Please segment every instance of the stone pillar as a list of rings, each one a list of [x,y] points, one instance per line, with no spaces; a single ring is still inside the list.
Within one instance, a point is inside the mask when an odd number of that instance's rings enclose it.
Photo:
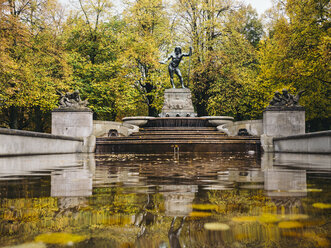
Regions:
[[[190,90],[186,88],[172,88],[170,89],[166,89],[165,91],[164,98],[164,102],[162,110],[160,117],[195,117],[196,113],[194,112],[194,108],[192,103],[191,94]]]
[[[300,134],[305,134],[305,111],[303,107],[297,107],[295,108],[267,108],[263,113],[263,133],[268,136],[276,137],[293,135]]]
[[[263,112],[263,133],[261,136],[261,146],[265,152],[274,152],[273,138],[276,137],[286,136],[300,134],[305,134],[305,111],[303,107],[299,106],[287,107],[288,106],[280,107],[269,107]]]
[[[80,108],[82,109],[76,108],[77,109],[71,108],[59,108],[52,111],[52,134],[76,137],[88,137],[92,135],[93,129],[93,114],[91,110],[87,108]]]

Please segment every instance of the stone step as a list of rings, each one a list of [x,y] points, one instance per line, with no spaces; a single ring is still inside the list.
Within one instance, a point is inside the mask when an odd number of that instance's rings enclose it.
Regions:
[[[228,141],[239,140],[261,140],[257,137],[245,136],[237,136],[231,137],[223,135],[202,135],[198,136],[192,135],[143,135],[139,136],[117,137],[105,137],[97,138],[97,143],[103,142],[124,141],[132,141],[136,140],[147,141],[151,140],[152,141],[161,141],[168,140],[172,142],[172,141],[177,140],[188,140],[194,142],[202,140],[210,141],[214,140],[215,141],[223,141],[230,140]]]
[[[183,137],[186,136],[190,137],[209,136],[218,136],[222,137],[227,135],[226,134],[221,132],[199,132],[195,133],[189,132],[172,132],[168,131],[170,132],[143,132],[135,133],[128,137],[133,137],[152,136],[165,136],[163,137],[170,136],[179,136]]]
[[[217,131],[216,127],[143,127],[145,128],[140,128],[140,132],[153,131],[173,131],[171,132],[180,131],[194,132],[207,131]]]
[[[252,150],[258,153],[260,152],[260,141],[256,139],[230,140],[185,140],[181,139],[179,140],[129,140],[97,141],[96,152],[99,153],[161,153],[188,152],[246,152]]]
[[[218,139],[201,139],[193,140],[191,139],[187,140],[183,139],[163,140],[158,139],[154,140],[150,139],[146,140],[141,139],[131,140],[126,139],[124,140],[118,139],[114,139],[112,140],[97,140],[97,145],[101,145],[101,144],[105,145],[110,144],[123,144],[127,143],[134,144],[153,144],[157,143],[168,144],[175,144],[173,143],[180,144],[191,144],[195,143],[208,144],[215,144],[236,143],[251,143],[249,142],[255,143],[260,141],[256,139],[253,140],[243,139],[222,139],[224,140]]]

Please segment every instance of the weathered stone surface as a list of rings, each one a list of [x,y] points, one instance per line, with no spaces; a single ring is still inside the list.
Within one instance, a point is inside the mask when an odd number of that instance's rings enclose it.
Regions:
[[[173,88],[171,89],[166,89],[164,95],[164,102],[162,110],[160,117],[195,117],[196,113],[194,112],[194,108],[192,103],[192,99],[190,90],[186,88],[178,89]]]
[[[227,129],[229,133],[229,136],[235,136],[237,135],[239,130],[242,129],[246,129],[250,135],[254,136],[258,136],[262,135],[263,131],[262,124],[262,120],[248,120],[244,121],[241,121],[225,123],[223,127],[216,127],[219,129],[224,128],[222,129]]]
[[[233,123],[234,118],[229,116],[204,116],[200,118],[204,118],[207,119],[209,124],[216,127],[224,124],[229,124]]]
[[[289,110],[270,110],[268,109],[263,112],[263,133],[268,136],[278,137],[282,136],[286,136],[300,134],[305,134],[305,110],[297,110],[293,111]]]
[[[83,139],[72,137],[65,137],[57,135],[46,134],[34,132],[16,130],[4,129],[0,129],[0,156],[26,155],[41,154],[71,153],[82,152],[84,144]]]
[[[114,129],[118,131],[119,136],[128,136],[135,132],[139,132],[139,127],[135,125],[129,124],[125,121],[124,123],[108,121],[93,120],[93,135],[97,137],[107,137],[110,129]]]
[[[135,116],[131,117],[126,117],[122,119],[125,124],[129,124],[134,125],[140,127],[146,125],[149,120],[154,119],[154,117],[144,116]]]
[[[52,112],[52,134],[76,137],[87,137],[91,135],[93,131],[93,114],[90,110],[84,111],[62,111],[58,109]]]
[[[319,132],[309,133],[301,135],[293,135],[291,136],[274,138],[274,152],[282,152],[305,153],[320,153],[331,154],[331,130]]]

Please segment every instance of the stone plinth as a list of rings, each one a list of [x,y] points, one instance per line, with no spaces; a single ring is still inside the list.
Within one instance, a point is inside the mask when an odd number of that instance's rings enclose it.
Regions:
[[[93,114],[91,110],[87,108],[81,109],[56,109],[52,111],[52,134],[68,136],[77,137],[87,137],[91,135],[93,131]]]
[[[301,107],[296,108],[267,108],[263,113],[263,131],[265,135],[270,136],[276,137],[293,135],[300,134],[305,134],[305,110]]]
[[[194,108],[192,103],[191,94],[190,90],[186,88],[173,88],[171,89],[166,89],[165,91],[164,98],[164,102],[162,110],[160,117],[195,117],[196,113],[194,112]]]

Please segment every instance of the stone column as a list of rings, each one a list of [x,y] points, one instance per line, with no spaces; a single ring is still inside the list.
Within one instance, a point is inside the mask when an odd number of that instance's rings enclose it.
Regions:
[[[77,109],[58,108],[52,111],[52,134],[76,137],[87,137],[91,135],[93,130],[93,114],[91,110],[87,108]]]

